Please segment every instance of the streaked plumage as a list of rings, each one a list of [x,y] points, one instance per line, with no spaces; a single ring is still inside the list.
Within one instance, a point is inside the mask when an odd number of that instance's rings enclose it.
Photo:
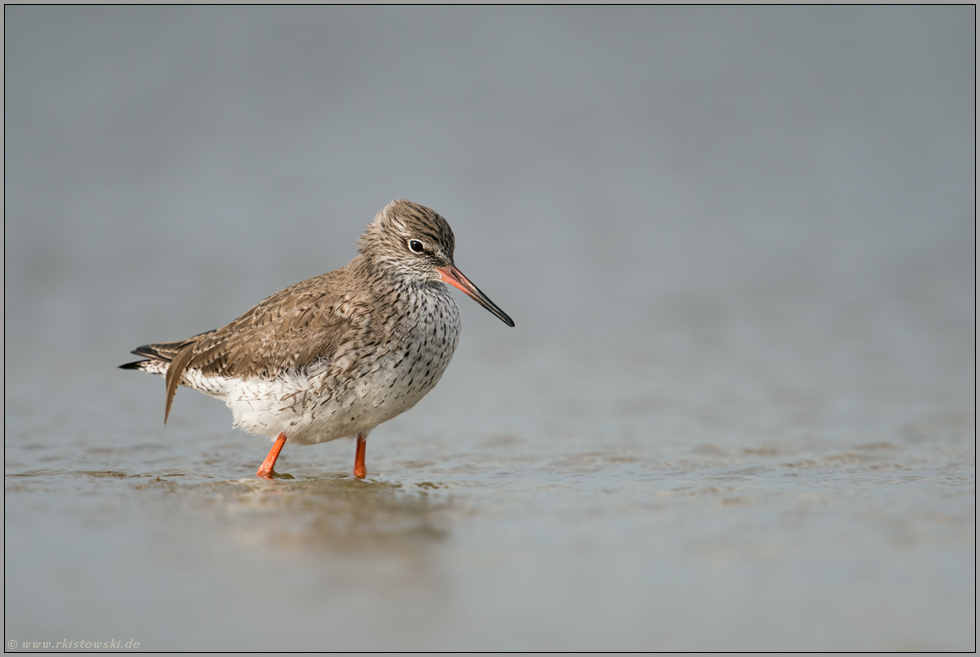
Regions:
[[[453,263],[454,236],[447,222],[431,209],[400,199],[383,209],[359,240],[359,255],[344,268],[295,284],[269,297],[226,326],[184,340],[143,346],[132,352],[148,359],[120,366],[142,370],[166,377],[165,423],[179,384],[224,400],[232,410],[236,427],[278,440],[258,476],[269,476],[282,443],[312,444],[347,437],[358,437],[357,476],[363,476],[363,444],[372,428],[410,409],[438,383],[457,346],[460,327],[458,308],[444,281],[460,288],[512,327],[514,323],[460,273]]]

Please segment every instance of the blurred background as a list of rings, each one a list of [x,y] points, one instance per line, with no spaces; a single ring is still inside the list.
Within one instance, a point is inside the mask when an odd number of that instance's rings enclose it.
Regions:
[[[134,640],[150,650],[975,650],[975,7],[283,7],[4,7],[5,17],[4,427],[5,431],[5,642]],[[461,294],[461,346],[440,385],[414,409],[372,433],[364,483],[349,477],[355,448],[345,441],[286,449],[276,469],[296,478],[264,483],[251,476],[269,448],[266,440],[233,429],[224,405],[182,388],[165,428],[163,380],[116,369],[139,344],[183,338],[225,324],[272,292],[350,262],[363,227],[395,197],[431,206],[454,226],[457,265],[517,322],[511,330]]]

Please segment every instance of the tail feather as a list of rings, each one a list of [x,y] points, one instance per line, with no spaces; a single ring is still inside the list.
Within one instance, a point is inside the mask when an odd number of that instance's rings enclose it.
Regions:
[[[188,340],[165,343],[158,343],[140,346],[131,352],[136,355],[143,356],[152,359],[170,361],[191,341]]]
[[[215,332],[209,331],[184,340],[172,342],[150,344],[141,346],[130,352],[147,359],[119,365],[119,369],[139,370],[165,376],[166,384],[166,399],[164,423],[166,424],[182,374],[194,356],[193,347],[200,337]]]
[[[146,370],[148,364],[168,364],[180,353],[182,349],[192,342],[192,340],[184,340],[166,343],[158,343],[140,346],[131,352],[136,355],[144,357],[148,359],[127,363],[119,366],[120,369],[139,370]]]

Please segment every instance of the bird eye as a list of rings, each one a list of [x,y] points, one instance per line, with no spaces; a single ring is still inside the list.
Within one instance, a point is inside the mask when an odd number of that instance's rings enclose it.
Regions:
[[[422,242],[418,240],[413,239],[409,241],[409,247],[412,252],[419,254],[424,251],[424,246]]]

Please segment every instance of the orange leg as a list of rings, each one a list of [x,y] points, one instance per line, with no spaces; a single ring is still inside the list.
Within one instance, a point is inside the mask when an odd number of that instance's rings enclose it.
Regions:
[[[272,479],[275,474],[273,468],[280,453],[287,439],[286,435],[283,431],[278,437],[264,461],[256,473],[256,476],[261,478]]]
[[[365,433],[359,433],[357,436],[357,445],[354,470],[354,476],[357,478],[364,478],[366,474],[365,457],[367,437]]]

